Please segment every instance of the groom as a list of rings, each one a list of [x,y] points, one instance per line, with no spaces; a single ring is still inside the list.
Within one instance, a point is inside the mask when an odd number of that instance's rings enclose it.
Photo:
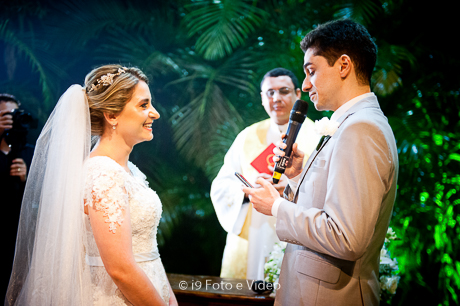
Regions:
[[[377,47],[364,27],[349,20],[342,20],[322,24],[305,36],[300,46],[304,52],[304,71],[306,75],[302,88],[309,95],[317,110],[334,110],[330,123],[326,121],[322,140],[307,162],[303,170],[301,161],[304,154],[294,145],[289,165],[285,173],[289,180],[282,199],[272,186],[263,180],[257,181],[263,188],[253,189],[244,187],[243,191],[249,194],[255,209],[262,213],[277,217],[276,232],[280,240],[288,242],[281,270],[280,288],[277,292],[275,305],[379,305],[379,256],[389,223],[395,198],[398,172],[398,159],[394,136],[386,118],[380,108],[376,97],[370,90],[370,79],[376,60]],[[281,150],[275,148],[275,154],[284,155]],[[278,144],[283,149],[285,144]]]

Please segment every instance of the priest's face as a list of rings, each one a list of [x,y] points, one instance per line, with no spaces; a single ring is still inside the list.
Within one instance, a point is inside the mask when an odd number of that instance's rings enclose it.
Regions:
[[[290,77],[286,75],[275,77],[266,77],[261,86],[261,92],[262,104],[270,117],[280,126],[289,122],[290,112],[296,100],[300,98],[301,93],[299,88],[295,89],[292,81]]]

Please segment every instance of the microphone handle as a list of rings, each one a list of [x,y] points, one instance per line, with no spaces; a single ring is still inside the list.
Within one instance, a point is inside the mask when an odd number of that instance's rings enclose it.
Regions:
[[[302,125],[303,124],[296,121],[290,121],[287,132],[286,131],[286,136],[283,141],[287,146],[285,150],[283,150],[285,154],[275,165],[273,177],[273,181],[276,185],[281,177],[281,176],[285,171],[286,167],[286,163],[289,159],[292,152],[292,147],[295,142],[297,136]]]
[[[291,121],[289,125],[287,130],[285,139],[282,141],[287,144],[287,146],[285,150],[285,157],[289,158],[292,152],[292,147],[300,130],[302,123],[300,123],[296,121]]]

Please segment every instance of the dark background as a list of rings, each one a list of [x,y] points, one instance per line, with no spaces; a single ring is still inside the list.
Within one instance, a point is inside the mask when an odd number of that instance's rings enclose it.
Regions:
[[[459,303],[460,279],[459,242],[460,234],[459,195],[460,176],[459,87],[458,24],[453,7],[436,3],[427,6],[418,1],[380,0],[333,1],[327,0],[245,1],[241,0],[201,1],[178,0],[166,1],[1,1],[0,17],[0,90],[17,96],[25,108],[39,120],[39,127],[29,133],[29,142],[34,143],[42,127],[61,94],[72,84],[83,84],[86,73],[99,65],[114,63],[139,67],[150,76],[150,88],[162,118],[153,125],[154,141],[137,145],[130,158],[148,177],[151,186],[160,196],[165,207],[159,233],[160,251],[167,273],[218,275],[226,235],[217,220],[209,195],[210,185],[221,165],[226,151],[239,131],[246,126],[267,117],[260,103],[259,86],[263,73],[280,66],[293,70],[301,82],[303,78],[302,64],[303,54],[299,47],[302,37],[318,24],[332,19],[351,18],[366,26],[379,47],[378,62],[373,76],[372,87],[395,133],[400,161],[398,193],[391,225],[400,239],[391,244],[392,255],[398,257],[400,281],[392,305],[446,305]],[[316,119],[332,114],[317,112],[310,106],[309,117]]]

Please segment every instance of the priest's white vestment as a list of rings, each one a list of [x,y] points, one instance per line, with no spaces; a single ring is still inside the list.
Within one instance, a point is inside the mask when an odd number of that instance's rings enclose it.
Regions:
[[[249,126],[239,133],[225,156],[223,165],[211,186],[211,197],[219,222],[228,233],[222,263],[221,277],[227,278],[254,279],[260,280],[264,278],[264,266],[266,258],[272,250],[275,243],[279,241],[275,229],[276,218],[264,215],[256,211],[248,201],[244,203],[244,194],[241,189],[242,183],[235,175],[235,171],[241,173],[253,185],[259,173],[250,163],[272,143],[275,144],[281,140],[281,134],[286,132],[288,124],[279,126],[272,119],[267,119]],[[305,153],[304,162],[314,150],[319,141],[320,136],[314,132],[314,123],[307,117],[296,139],[300,150]]]

